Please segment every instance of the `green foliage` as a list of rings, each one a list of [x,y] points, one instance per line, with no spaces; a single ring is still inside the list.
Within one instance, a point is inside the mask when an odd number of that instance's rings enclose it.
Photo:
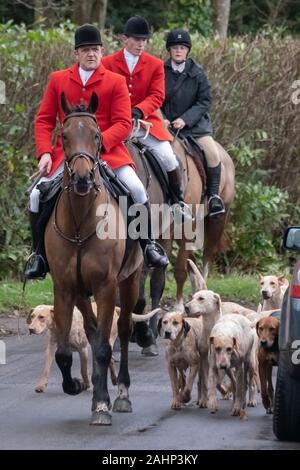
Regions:
[[[151,26],[155,30],[161,28],[165,28],[167,25],[167,19],[166,12],[172,2],[165,0],[153,0],[150,2],[147,0],[130,0],[128,3],[121,0],[109,0],[107,10],[106,27],[112,29],[117,33],[122,33],[125,22],[132,16],[137,15],[147,18]]]
[[[288,216],[288,193],[275,186],[269,186],[264,183],[269,173],[260,169],[265,153],[263,149],[252,149],[250,144],[242,138],[238,147],[231,146],[231,154],[235,157],[237,177],[235,200],[232,209],[232,215],[228,230],[232,245],[230,251],[227,255],[227,261],[232,269],[237,268],[243,271],[255,272],[259,270],[264,271],[276,267],[283,263],[278,254],[280,239],[276,239],[283,231],[283,225]],[[266,133],[257,131],[258,135],[267,138]]]
[[[268,28],[272,31],[279,28],[281,32],[298,33],[299,35],[300,27],[300,13],[298,0],[273,1],[267,0],[255,0],[251,1],[245,0],[231,0],[231,7],[229,27],[229,32],[234,35],[237,34],[241,35],[250,33],[255,34],[261,29]]]
[[[185,27],[192,32],[196,31],[206,36],[212,34],[212,24],[211,20],[212,12],[210,0],[172,0],[169,5],[168,12],[168,24],[170,29],[172,28]]]
[[[118,33],[122,31],[123,25],[128,18],[136,14],[142,15],[148,19],[155,31],[169,28],[186,26],[192,31],[211,36],[213,31],[212,26],[212,0],[130,0],[126,2],[119,0],[109,0],[107,6],[106,27]],[[231,0],[231,7],[229,25],[229,32],[233,35],[255,34],[259,31],[266,30],[272,31],[276,30],[279,34],[285,33],[300,34],[300,12],[298,0],[286,0],[282,1],[274,0]],[[13,0],[1,0],[0,7],[0,22],[4,23],[10,20],[18,24],[34,25],[34,0],[21,1]],[[58,24],[73,17],[74,0],[51,0],[51,4],[53,8],[49,19],[51,24]]]

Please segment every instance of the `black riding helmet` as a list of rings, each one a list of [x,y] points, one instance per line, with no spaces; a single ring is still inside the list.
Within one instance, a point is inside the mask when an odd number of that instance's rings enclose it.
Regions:
[[[145,39],[149,38],[150,34],[150,30],[148,22],[143,18],[139,16],[135,16],[131,17],[126,23],[124,27],[123,34],[130,37],[134,37],[138,38]]]
[[[75,31],[75,49],[78,49],[80,47],[94,45],[98,45],[102,46],[102,42],[100,32],[96,27],[90,24],[85,24],[81,26]]]
[[[192,45],[191,39],[189,33],[186,31],[182,29],[174,29],[168,33],[166,40],[166,48],[169,52],[171,46],[179,45],[183,45],[189,48],[189,50],[191,49]]]

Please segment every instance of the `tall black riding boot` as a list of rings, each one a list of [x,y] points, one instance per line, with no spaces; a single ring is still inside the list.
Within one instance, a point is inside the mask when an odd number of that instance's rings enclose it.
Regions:
[[[175,205],[174,210],[174,218],[176,223],[184,223],[188,221],[193,221],[193,216],[189,208],[184,201],[184,197],[182,189],[182,178],[179,166],[174,169],[173,171],[167,172],[169,180],[170,188],[173,196],[172,201]]]
[[[155,268],[166,267],[169,262],[167,255],[164,249],[158,243],[153,241],[152,239],[151,210],[149,201],[142,205],[145,206],[147,210],[147,216],[148,226],[147,228],[148,232],[143,236],[139,239],[140,245],[143,251],[145,263],[150,268]]]
[[[209,167],[207,168],[208,202],[208,214],[211,218],[221,214],[225,213],[225,208],[224,203],[222,199],[219,195],[219,189],[221,173],[221,163],[215,167]]]
[[[48,271],[47,267],[47,263],[44,254],[43,243],[40,239],[41,232],[40,228],[40,213],[29,212],[29,219],[31,228],[32,236],[32,245],[33,251],[26,262],[24,270],[24,275],[26,279],[44,279]]]

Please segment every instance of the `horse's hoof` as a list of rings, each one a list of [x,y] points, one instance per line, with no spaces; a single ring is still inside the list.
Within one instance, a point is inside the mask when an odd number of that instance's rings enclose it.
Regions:
[[[108,426],[112,424],[112,418],[111,414],[107,411],[94,411],[91,418],[90,425],[101,425]]]
[[[115,401],[114,402],[113,408],[113,412],[132,412],[132,405],[129,399],[127,398],[123,398],[117,397]]]
[[[86,389],[84,383],[80,379],[74,378],[71,382],[70,382],[65,383],[64,381],[62,385],[64,393],[71,395],[77,395]]]
[[[158,350],[157,345],[153,344],[152,344],[148,347],[144,347],[141,352],[141,354],[145,356],[150,357],[158,356]]]

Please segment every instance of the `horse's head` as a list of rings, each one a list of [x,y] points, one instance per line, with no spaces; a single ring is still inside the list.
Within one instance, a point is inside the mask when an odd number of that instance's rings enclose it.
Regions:
[[[96,119],[95,115],[98,105],[98,96],[93,92],[90,102],[88,106],[80,104],[71,108],[63,92],[61,95],[61,102],[65,115],[64,122],[62,128],[62,141],[65,157],[66,166],[69,174],[69,185],[74,188],[74,192],[78,195],[83,196],[87,195],[95,184],[95,171],[99,162],[99,153],[101,146],[101,134]]]

